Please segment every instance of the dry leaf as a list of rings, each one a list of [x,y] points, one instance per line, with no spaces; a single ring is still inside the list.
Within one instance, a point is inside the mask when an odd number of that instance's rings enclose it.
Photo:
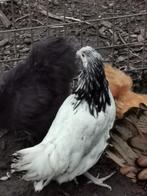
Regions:
[[[106,32],[106,27],[102,26],[99,30],[100,35],[101,34],[104,34],[105,30]]]
[[[122,62],[128,57],[124,56],[119,56],[116,61],[119,63],[120,62]]]
[[[100,22],[101,24],[102,25],[108,28],[111,28],[112,27],[112,23],[108,21],[105,20],[104,22],[104,20]]]

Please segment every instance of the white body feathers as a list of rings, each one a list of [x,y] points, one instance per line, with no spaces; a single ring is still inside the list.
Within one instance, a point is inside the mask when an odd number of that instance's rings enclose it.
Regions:
[[[42,190],[44,186],[48,184],[51,180],[55,180],[61,183],[71,180],[80,175],[84,173],[94,165],[99,159],[104,150],[107,145],[107,141],[109,137],[109,131],[112,127],[115,119],[115,104],[112,96],[109,90],[111,105],[107,104],[105,112],[99,112],[97,118],[90,114],[89,109],[87,102],[83,100],[78,107],[74,111],[74,104],[76,101],[75,95],[73,94],[68,97],[64,102],[60,108],[46,136],[41,143],[33,147],[24,149],[17,152],[15,154],[19,158],[14,160],[14,162],[11,166],[13,171],[26,171],[26,173],[22,178],[28,181],[34,181],[34,187],[36,191]]]

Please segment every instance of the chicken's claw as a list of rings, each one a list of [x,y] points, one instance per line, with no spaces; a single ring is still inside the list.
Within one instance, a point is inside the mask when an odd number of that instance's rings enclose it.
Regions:
[[[87,171],[84,175],[89,179],[90,179],[90,183],[95,183],[93,184],[108,188],[111,192],[112,189],[111,186],[108,185],[103,182],[108,179],[113,175],[116,173],[114,172],[112,173],[107,176],[100,178],[99,179],[99,175],[98,173],[97,177],[95,177],[88,172]]]

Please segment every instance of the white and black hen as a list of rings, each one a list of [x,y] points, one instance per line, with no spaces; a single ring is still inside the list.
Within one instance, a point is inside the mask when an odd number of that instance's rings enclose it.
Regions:
[[[91,168],[99,159],[104,150],[107,145],[107,141],[109,137],[109,131],[112,127],[115,119],[115,105],[114,100],[108,86],[103,67],[102,59],[99,53],[94,49],[88,46],[86,46],[77,51],[77,55],[82,63],[83,68],[78,78],[77,84],[74,89],[71,95],[67,97],[58,112],[46,136],[41,143],[33,147],[21,150],[14,153],[13,163],[11,164],[12,172],[18,172],[23,171],[27,172],[23,175],[23,179],[29,181],[33,181],[34,185],[35,191],[41,191],[52,179],[60,183],[70,181],[82,174],[84,174],[95,184],[109,188],[110,186],[102,182],[112,175],[110,175],[104,178],[97,178],[88,173],[87,170]]]
[[[19,63],[16,67],[8,71],[3,73],[0,77],[0,128],[6,128],[10,130],[14,131],[20,130],[22,133],[24,129],[32,135],[35,140],[43,139],[47,132],[59,108],[65,99],[70,93],[70,85],[73,79],[78,72],[78,68],[75,62],[77,47],[79,48],[78,42],[73,38],[65,39],[61,37],[57,38],[52,37],[50,38],[46,38],[34,43],[31,51],[29,55],[23,63]]]

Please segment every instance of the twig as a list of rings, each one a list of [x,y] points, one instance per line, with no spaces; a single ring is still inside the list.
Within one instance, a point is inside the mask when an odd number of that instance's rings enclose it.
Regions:
[[[118,35],[120,39],[123,44],[126,44],[125,40],[124,40],[119,32],[118,31]]]
[[[16,22],[30,16],[31,15],[27,14],[25,15],[20,17],[15,20],[15,22]],[[44,23],[36,19],[32,19],[32,21],[34,21],[42,25],[44,25]]]
[[[94,26],[90,23],[85,21],[83,21],[77,18],[64,16],[58,16],[54,14],[50,13],[52,12],[47,12],[44,8],[44,7],[40,5],[36,5],[38,10],[40,11],[40,13],[44,15],[57,20],[64,21],[64,19],[70,20],[78,22],[83,23],[90,25]]]
[[[44,23],[36,19],[32,19],[32,21],[34,21],[41,25],[44,25]]]
[[[0,12],[0,18],[4,26],[8,28],[11,24],[11,22],[10,21],[2,11],[1,9]]]
[[[25,15],[20,17],[15,20],[15,22],[16,22],[25,18],[29,16],[29,14],[27,14]]]

